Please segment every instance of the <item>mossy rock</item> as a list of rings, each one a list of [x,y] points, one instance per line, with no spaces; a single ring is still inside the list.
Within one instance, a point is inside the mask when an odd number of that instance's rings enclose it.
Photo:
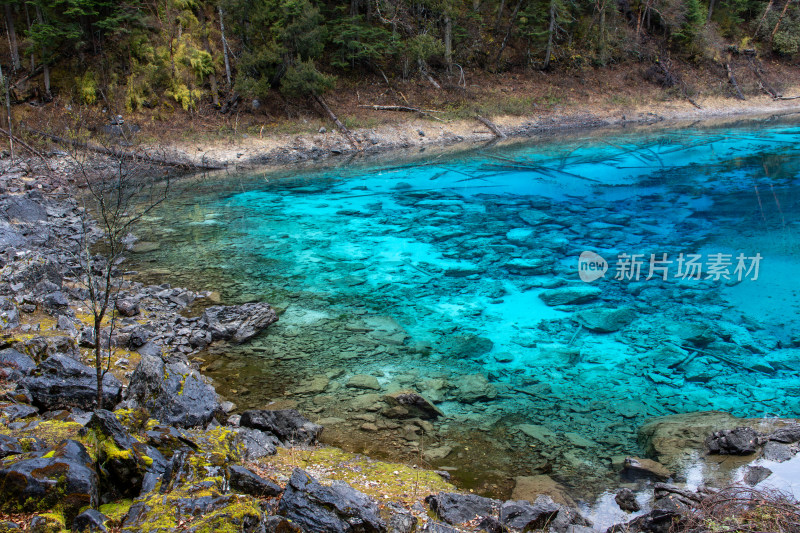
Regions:
[[[163,533],[174,531],[181,525],[184,530],[198,533],[231,532],[257,531],[263,518],[259,500],[252,497],[233,494],[223,494],[221,487],[221,480],[208,480],[199,483],[183,485],[178,489],[168,493],[152,492],[133,503],[122,525],[122,532]]]

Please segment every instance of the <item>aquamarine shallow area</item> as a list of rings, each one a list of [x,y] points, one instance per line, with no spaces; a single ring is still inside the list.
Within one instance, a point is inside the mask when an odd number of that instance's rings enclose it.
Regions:
[[[611,459],[621,454],[640,453],[635,430],[651,416],[715,409],[749,417],[800,416],[800,126],[776,119],[718,128],[681,128],[596,134],[472,149],[456,154],[264,173],[189,178],[176,184],[173,196],[147,219],[140,236],[161,246],[133,258],[145,278],[167,274],[173,284],[220,291],[227,304],[264,298],[282,310],[281,320],[249,345],[217,347],[205,355],[205,369],[240,407],[262,407],[270,401],[297,406],[325,424],[329,443],[449,469],[457,481],[487,492],[504,492],[514,476],[547,472],[583,495],[612,483]],[[431,426],[381,415],[380,395],[402,388],[415,388],[446,414]],[[579,255],[588,250],[609,261],[605,276],[588,283],[579,278]],[[693,254],[704,269],[700,279],[685,279],[678,271]],[[625,256],[641,256],[641,275],[626,267]],[[649,278],[651,253],[666,267]]]

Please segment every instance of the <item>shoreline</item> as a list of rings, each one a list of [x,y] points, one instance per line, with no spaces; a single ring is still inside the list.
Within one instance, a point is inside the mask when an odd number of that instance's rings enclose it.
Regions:
[[[761,95],[743,102],[726,98],[711,97],[699,100],[702,110],[684,101],[651,102],[650,106],[619,107],[598,111],[574,104],[560,105],[535,115],[495,117],[491,119],[506,137],[501,139],[477,120],[462,119],[440,122],[424,118],[402,118],[375,128],[358,128],[350,131],[361,144],[361,151],[355,150],[340,131],[328,131],[324,133],[292,135],[282,134],[257,138],[247,135],[201,142],[180,141],[168,143],[168,149],[181,159],[197,164],[211,164],[219,166],[223,171],[256,169],[303,163],[340,163],[342,158],[360,158],[383,157],[413,149],[432,150],[469,149],[480,143],[506,143],[523,142],[550,135],[597,131],[607,128],[619,130],[638,127],[673,127],[700,122],[708,126],[751,119],[788,116],[800,112],[800,100],[776,100]]]

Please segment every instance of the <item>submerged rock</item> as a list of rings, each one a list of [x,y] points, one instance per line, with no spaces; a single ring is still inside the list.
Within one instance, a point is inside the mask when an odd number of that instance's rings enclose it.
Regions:
[[[279,504],[278,513],[306,530],[321,533],[385,533],[388,527],[380,517],[377,503],[364,494],[354,489],[346,483],[337,480],[330,486],[323,486],[301,469],[295,468]]]
[[[759,466],[750,466],[746,468],[745,474],[743,480],[747,485],[754,486],[768,478],[773,472],[769,469],[765,467]]]
[[[351,377],[348,381],[346,385],[348,387],[360,389],[375,390],[380,390],[381,387],[377,379],[373,376],[363,374],[359,374]]]
[[[626,308],[614,309],[594,308],[579,311],[575,316],[576,320],[583,326],[592,331],[608,333],[617,331],[629,324],[636,318],[636,314],[632,309]]]
[[[596,287],[588,285],[573,285],[553,289],[545,290],[539,293],[539,297],[549,306],[576,304],[585,303],[597,299],[602,292],[602,290]]]
[[[42,363],[29,375],[22,379],[21,383],[31,394],[34,405],[44,411],[74,408],[89,410],[96,408],[97,398],[97,389],[96,370],[87,366],[76,360],[65,355],[56,354],[50,357]],[[103,405],[112,406],[120,401],[122,383],[110,373],[106,373],[103,379]]]
[[[402,418],[420,418],[426,420],[432,420],[444,415],[440,410],[423,396],[411,390],[401,390],[385,395],[382,399],[391,407],[400,406],[404,408],[406,413]]]
[[[515,500],[535,501],[539,496],[544,495],[548,496],[556,503],[570,507],[575,507],[575,502],[567,493],[565,488],[547,475],[535,475],[533,476],[519,476],[514,478],[515,482],[515,486],[512,493],[512,498]]]
[[[237,306],[216,306],[207,308],[203,313],[200,323],[206,325],[211,333],[214,340],[230,340],[236,343],[242,343],[255,336],[268,326],[278,320],[278,316],[268,303],[249,303]]]
[[[654,460],[635,457],[628,457],[624,460],[623,467],[623,473],[632,478],[643,477],[651,477],[660,480],[667,480],[672,476],[672,472],[662,464]]]

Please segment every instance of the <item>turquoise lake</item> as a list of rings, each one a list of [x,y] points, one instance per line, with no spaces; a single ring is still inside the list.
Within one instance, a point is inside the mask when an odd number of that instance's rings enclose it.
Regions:
[[[265,299],[281,311],[280,321],[244,346],[217,345],[202,354],[202,368],[240,409],[273,405],[295,407],[326,426],[324,441],[377,456],[448,470],[456,483],[483,493],[508,495],[515,476],[547,473],[581,498],[590,498],[616,482],[610,465],[615,456],[641,453],[636,429],[651,417],[704,410],[722,410],[747,417],[797,417],[800,407],[800,125],[782,118],[714,127],[694,126],[581,133],[529,141],[259,172],[188,177],[175,182],[169,199],[145,219],[138,236],[161,246],[131,258],[143,280],[218,292],[226,304]],[[445,415],[430,424],[386,417],[380,411],[382,394],[412,388],[433,402]],[[581,280],[603,266],[606,274],[593,281]],[[594,264],[578,262],[583,252],[593,252]]]

